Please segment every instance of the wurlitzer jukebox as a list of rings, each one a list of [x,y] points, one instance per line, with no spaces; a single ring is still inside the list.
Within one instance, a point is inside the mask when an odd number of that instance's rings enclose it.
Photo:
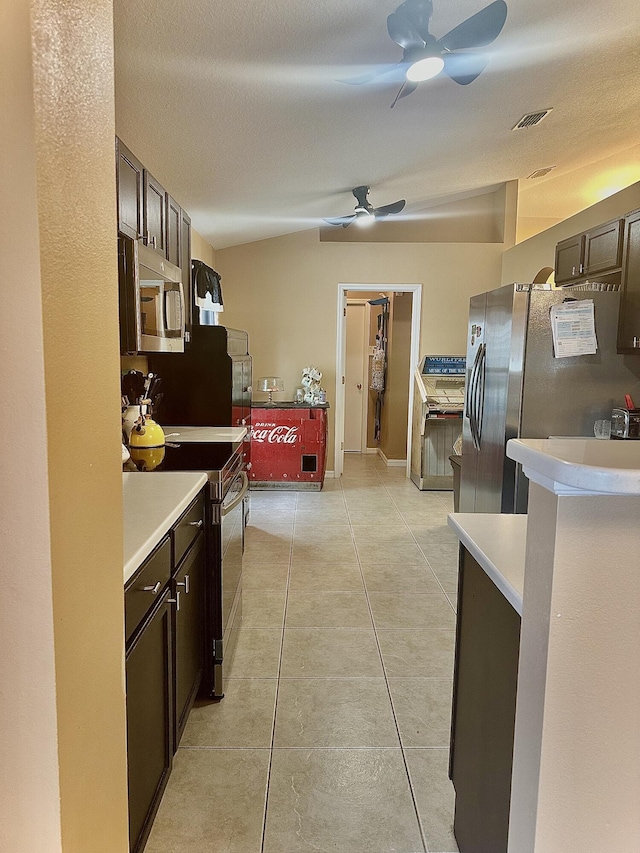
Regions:
[[[461,434],[464,403],[465,371],[465,356],[437,356],[425,355],[414,373],[416,389],[414,396],[411,465],[411,480],[422,490],[453,490],[453,472],[449,458],[454,452],[453,445]]]

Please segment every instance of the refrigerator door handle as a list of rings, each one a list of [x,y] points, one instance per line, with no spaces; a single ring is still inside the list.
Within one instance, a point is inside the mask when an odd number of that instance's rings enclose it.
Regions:
[[[465,388],[465,402],[464,413],[465,417],[470,418],[470,390],[473,379],[475,363],[474,361],[474,366],[471,370],[469,375],[467,384]]]
[[[472,401],[471,406],[472,410],[473,438],[474,446],[478,451],[480,448],[480,438],[478,414],[478,391],[480,379],[480,373],[482,358],[482,343],[478,349],[477,362],[475,370],[474,382],[472,392]]]
[[[476,401],[478,374],[478,369],[477,364],[474,367],[474,373],[471,391],[470,418],[470,425],[472,438],[474,447],[478,450],[479,448],[479,444],[477,430],[477,422]],[[481,353],[478,350],[478,355]]]
[[[482,343],[477,350],[473,365],[469,384],[467,402],[467,411],[466,413],[470,423],[470,430],[473,444],[476,449],[479,449],[479,443],[477,417],[477,391],[479,375],[479,369],[482,353]]]
[[[486,354],[486,344],[482,344],[480,350],[480,359],[478,367],[478,380],[476,390],[476,410],[475,414],[477,442],[477,448],[480,449],[482,434],[482,429],[484,409],[485,392]]]
[[[465,416],[471,420],[472,414],[471,402],[478,361],[480,353],[480,348],[476,353],[474,361],[469,378],[468,384],[466,388],[465,399]]]

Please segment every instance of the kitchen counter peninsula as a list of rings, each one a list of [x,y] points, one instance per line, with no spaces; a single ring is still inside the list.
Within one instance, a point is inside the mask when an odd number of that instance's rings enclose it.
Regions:
[[[521,618],[523,601],[527,517],[523,515],[457,513],[449,515],[448,522],[460,540],[456,641],[449,773],[456,791],[454,831],[461,853],[503,853],[507,851]]]
[[[507,443],[507,455],[521,464],[530,483],[510,819],[509,853],[540,853],[569,850],[594,853],[604,850],[636,851],[640,834],[640,763],[640,726],[636,717],[640,701],[640,575],[635,557],[640,551],[640,441],[593,440],[513,439]]]
[[[471,513],[455,513],[448,516],[448,524],[456,533],[461,543],[472,556],[518,614],[522,615],[527,515]]]
[[[640,731],[636,712],[640,704],[640,577],[634,557],[640,550],[640,442],[558,438],[509,440],[506,454],[520,464],[529,480],[528,517],[453,514],[448,518],[461,543],[451,756],[451,774],[456,790],[455,832],[461,852],[545,853],[569,850],[597,853],[602,850],[635,851],[640,833],[640,815],[636,807],[640,794]]]
[[[640,764],[640,727],[636,718],[640,700],[640,577],[635,556],[640,550],[640,442],[591,439],[513,439],[507,443],[507,455],[521,465],[530,482],[527,520],[452,515],[449,522],[462,542],[452,737],[452,779],[462,752],[471,772],[488,761],[489,773],[475,781],[474,796],[483,789],[483,777],[493,786],[482,810],[472,799],[471,824],[459,821],[456,801],[456,835],[461,853],[490,849],[510,853],[544,853],[573,850],[596,853],[602,850],[636,851],[640,830]],[[470,706],[465,680],[475,689],[476,710],[460,728],[460,705]],[[510,734],[510,751],[504,738],[486,749],[485,737],[500,729]],[[522,541],[517,547],[507,534],[519,526],[526,535],[522,573]],[[516,621],[499,604],[509,599]],[[499,799],[502,804],[495,814],[486,804]],[[479,833],[489,833],[489,846],[482,847]],[[520,618],[515,613],[522,579]],[[490,835],[500,825],[500,835]]]

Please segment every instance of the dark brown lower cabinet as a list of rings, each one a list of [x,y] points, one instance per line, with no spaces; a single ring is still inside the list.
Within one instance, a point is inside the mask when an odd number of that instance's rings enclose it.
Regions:
[[[141,850],[149,833],[154,815],[170,774],[174,750],[173,703],[173,607],[168,588],[152,610],[129,646],[126,657],[127,728],[129,808],[129,832],[131,853]]]
[[[204,663],[205,552],[203,528],[204,524],[204,498],[202,492],[190,505],[142,565],[132,576],[125,587],[127,742],[130,852],[139,853],[143,850],[172,767],[172,761],[201,681]]]
[[[179,743],[202,678],[204,639],[203,635],[204,619],[204,536],[200,535],[196,543],[188,553],[174,577],[176,606],[175,621],[175,740],[176,749]]]
[[[450,761],[450,776],[455,788],[454,833],[461,853],[506,853],[507,848],[521,617],[471,555],[461,546],[460,553],[458,605]]]

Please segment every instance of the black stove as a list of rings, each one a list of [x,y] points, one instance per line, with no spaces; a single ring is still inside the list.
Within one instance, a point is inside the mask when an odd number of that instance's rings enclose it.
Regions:
[[[176,445],[170,441],[162,448],[132,448],[131,459],[127,464],[128,468],[146,472],[163,471],[201,471],[207,474],[211,486],[213,499],[221,499],[226,490],[225,485],[231,482],[242,466],[242,442],[187,442]]]

